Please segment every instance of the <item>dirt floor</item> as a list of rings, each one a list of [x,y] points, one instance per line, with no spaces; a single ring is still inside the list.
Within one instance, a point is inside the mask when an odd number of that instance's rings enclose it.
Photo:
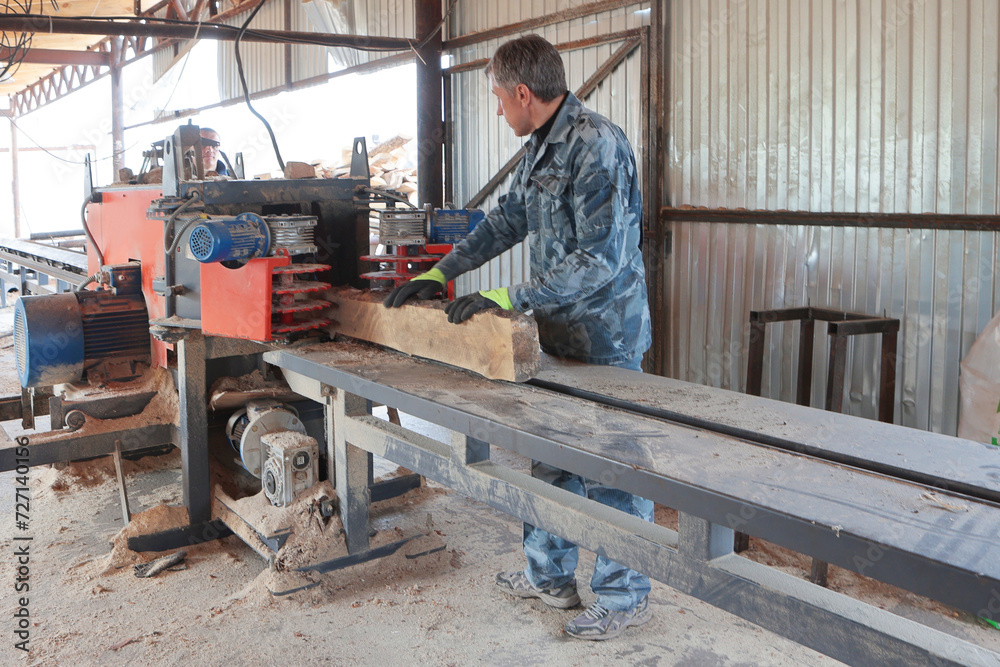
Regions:
[[[492,582],[497,571],[523,568],[520,522],[430,482],[405,496],[373,505],[373,544],[389,543],[407,535],[425,534],[391,557],[322,575],[306,576],[278,572],[236,536],[190,548],[182,566],[146,579],[135,578],[133,566],[163,554],[129,552],[125,547],[122,516],[111,458],[30,470],[30,527],[26,532],[14,530],[16,473],[0,473],[0,584],[3,588],[0,664],[48,665],[395,664],[440,664],[557,665],[604,664],[714,666],[781,665],[836,665],[835,661],[654,581],[650,598],[654,620],[611,642],[583,642],[566,637],[561,627],[582,610],[554,610],[537,601],[508,598]],[[181,497],[179,452],[124,462],[133,518],[129,533],[168,527],[186,521]],[[1000,633],[946,607],[833,567],[831,587],[999,652]],[[12,553],[26,535],[30,535],[30,653],[14,649],[16,565]],[[804,578],[809,562],[803,557],[755,540],[747,556]],[[308,516],[332,554],[343,552],[336,521]],[[584,605],[595,599],[587,584],[595,556],[583,551],[578,572]],[[495,460],[525,471],[527,460],[494,448]],[[404,415],[404,424],[438,438],[445,435]],[[657,523],[676,525],[676,513],[658,507]],[[0,355],[0,382],[13,364]],[[394,474],[395,467],[381,461],[378,474]],[[302,586],[313,587],[285,595],[274,595]],[[17,424],[7,423],[4,428],[15,436]]]

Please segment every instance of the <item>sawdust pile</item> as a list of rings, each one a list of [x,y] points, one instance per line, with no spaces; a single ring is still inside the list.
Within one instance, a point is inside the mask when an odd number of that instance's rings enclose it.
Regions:
[[[36,470],[32,477],[33,491],[41,496],[51,493],[62,495],[103,484],[116,476],[113,459],[110,455],[85,461],[78,461]],[[180,450],[174,447],[168,453],[154,456],[146,456],[137,460],[122,459],[123,471],[127,477],[140,473],[171,468],[179,468],[181,464]]]
[[[339,516],[322,517],[318,508],[323,500],[336,499],[336,492],[328,482],[322,482],[303,493],[289,506],[282,508],[271,506],[262,492],[254,496],[227,502],[241,517],[254,525],[258,533],[266,538],[288,534],[287,540],[274,557],[271,566],[229,600],[229,604],[271,605],[273,600],[285,600],[292,596],[299,601],[320,604],[368,577],[396,585],[409,579],[420,579],[433,572],[457,567],[458,555],[445,549],[442,533],[436,530],[429,516],[420,530],[401,530],[390,517],[382,516],[374,509],[370,549],[377,549],[406,541],[392,554],[376,560],[323,574],[299,569],[347,557],[348,553]],[[418,504],[423,497],[436,495],[443,490],[423,487],[402,497],[379,503],[383,512],[394,513],[404,505]]]
[[[159,532],[188,525],[189,521],[189,516],[187,508],[183,506],[170,506],[161,504],[133,516],[129,525],[122,529],[112,540],[112,550],[106,560],[105,574],[110,574],[128,565],[147,562],[154,559],[156,555],[151,553],[131,551],[128,547],[128,538]]]
[[[179,398],[170,372],[162,368],[147,369],[143,376],[137,380],[125,383],[113,382],[83,389],[69,385],[60,386],[62,392],[68,399],[79,400],[85,398],[92,393],[99,393],[104,396],[116,393],[132,393],[155,392],[154,396],[146,407],[138,414],[119,418],[101,419],[88,416],[83,426],[75,432],[76,436],[91,435],[116,431],[140,430],[145,427],[179,423]],[[52,441],[64,437],[66,432],[61,429],[29,435],[30,443]]]

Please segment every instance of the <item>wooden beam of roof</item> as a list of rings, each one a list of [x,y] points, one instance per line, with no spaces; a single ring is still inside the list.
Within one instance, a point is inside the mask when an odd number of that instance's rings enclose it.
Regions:
[[[110,62],[109,54],[99,52],[30,48],[20,62],[36,64],[109,66]],[[12,54],[12,50],[5,47],[0,47],[0,61],[7,62]]]

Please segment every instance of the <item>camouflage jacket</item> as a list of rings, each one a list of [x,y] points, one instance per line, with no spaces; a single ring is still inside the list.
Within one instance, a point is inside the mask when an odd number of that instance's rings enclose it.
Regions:
[[[544,141],[533,135],[526,144],[526,153],[515,172],[511,188],[480,225],[436,265],[449,280],[485,263],[526,238],[530,248],[531,281],[508,287],[514,309],[524,312],[531,310],[539,326],[540,341],[545,352],[597,364],[610,365],[633,359],[651,346],[651,328],[640,243],[642,207],[634,155],[623,131],[604,117],[587,108],[570,92]]]

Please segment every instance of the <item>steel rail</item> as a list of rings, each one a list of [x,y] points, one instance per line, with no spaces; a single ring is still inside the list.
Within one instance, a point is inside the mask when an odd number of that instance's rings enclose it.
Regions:
[[[528,381],[530,385],[552,392],[597,403],[609,407],[745,441],[751,443],[807,456],[833,463],[850,466],[862,470],[967,496],[973,499],[1000,504],[1000,490],[987,488],[961,481],[938,476],[910,468],[891,465],[847,453],[832,451],[818,446],[758,432],[736,426],[661,408],[645,406],[587,390],[536,378]]]

